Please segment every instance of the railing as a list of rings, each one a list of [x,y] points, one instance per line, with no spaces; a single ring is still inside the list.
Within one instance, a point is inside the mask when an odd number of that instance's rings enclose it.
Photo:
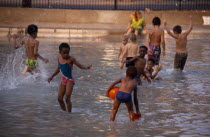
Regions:
[[[0,7],[21,7],[42,8],[63,9],[86,9],[105,10],[143,10],[146,8],[148,8],[152,10],[210,10],[210,0],[0,0]]]

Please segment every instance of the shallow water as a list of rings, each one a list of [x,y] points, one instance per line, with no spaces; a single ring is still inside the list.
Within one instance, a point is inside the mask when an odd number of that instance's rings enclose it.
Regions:
[[[160,74],[164,81],[154,81],[151,85],[144,81],[142,86],[138,88],[138,94],[140,106],[140,110],[143,116],[141,119],[134,122],[129,122],[128,113],[123,103],[120,107],[115,122],[109,122],[109,118],[113,101],[105,96],[105,92],[111,82],[121,77],[125,72],[119,70],[116,58],[120,44],[120,36],[115,36],[103,37],[95,39],[90,38],[58,39],[40,39],[40,54],[51,61],[47,64],[39,61],[39,65],[41,74],[29,75],[23,78],[20,74],[24,66],[23,62],[24,58],[23,49],[14,50],[9,42],[1,39],[0,48],[0,68],[1,72],[0,76],[0,136],[5,137],[41,136],[45,137],[47,136],[56,137],[60,136],[83,137],[90,137],[94,136],[101,137],[164,137],[172,136],[189,137],[195,137],[210,136],[210,77],[210,38],[205,35],[205,38],[199,34],[189,36],[188,49],[189,53],[184,72],[178,74],[173,71],[173,63],[175,51],[175,40],[166,35],[166,57],[162,58],[161,63],[164,67]],[[54,78],[51,84],[47,83],[47,79],[54,71],[57,65],[58,47],[61,42],[67,42],[71,43],[71,55],[75,57],[81,64],[87,65],[91,64],[94,66],[89,70],[80,70],[75,65],[73,73],[76,80],[76,84],[72,95],[73,109],[71,114],[60,110],[57,100],[57,91],[60,80],[60,74]],[[87,78],[89,74],[92,78]],[[139,41],[142,45],[143,40]]]

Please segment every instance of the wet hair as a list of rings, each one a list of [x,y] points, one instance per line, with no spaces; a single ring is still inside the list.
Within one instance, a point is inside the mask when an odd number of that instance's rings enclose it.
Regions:
[[[136,67],[132,66],[128,67],[126,71],[126,75],[129,77],[134,78],[137,76],[137,71]]]
[[[125,39],[128,40],[128,35],[122,35],[121,39]]]
[[[66,43],[61,43],[59,47],[59,51],[60,51],[65,48],[69,49],[70,51],[70,46]]]
[[[135,34],[134,33],[130,33],[129,35],[129,39],[133,42],[136,42],[137,38]]]
[[[182,32],[182,29],[180,25],[176,25],[173,29],[173,32],[179,34]]]
[[[32,24],[30,25],[29,25],[27,29],[26,29],[28,34],[31,35],[33,35],[38,32],[38,27],[36,25]]]
[[[160,26],[161,22],[160,18],[158,17],[154,17],[152,21],[153,25],[157,25]]]
[[[149,49],[145,46],[140,46],[140,48],[142,48],[146,49],[147,52],[148,50]]]
[[[147,62],[150,61],[154,64],[155,64],[155,60],[151,58],[150,59],[149,58]]]

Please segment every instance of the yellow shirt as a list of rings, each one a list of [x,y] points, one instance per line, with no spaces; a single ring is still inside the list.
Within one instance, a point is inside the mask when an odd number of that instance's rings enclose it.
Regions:
[[[142,18],[135,20],[135,18],[131,18],[131,22],[130,20],[131,24],[130,26],[135,29],[142,29],[144,25],[145,27],[145,24],[146,26],[145,21],[143,17]]]

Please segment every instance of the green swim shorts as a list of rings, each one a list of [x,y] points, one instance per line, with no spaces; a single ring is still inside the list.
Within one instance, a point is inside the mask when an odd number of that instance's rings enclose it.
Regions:
[[[37,60],[34,60],[26,59],[25,64],[27,65],[32,69],[34,69],[37,65]]]

